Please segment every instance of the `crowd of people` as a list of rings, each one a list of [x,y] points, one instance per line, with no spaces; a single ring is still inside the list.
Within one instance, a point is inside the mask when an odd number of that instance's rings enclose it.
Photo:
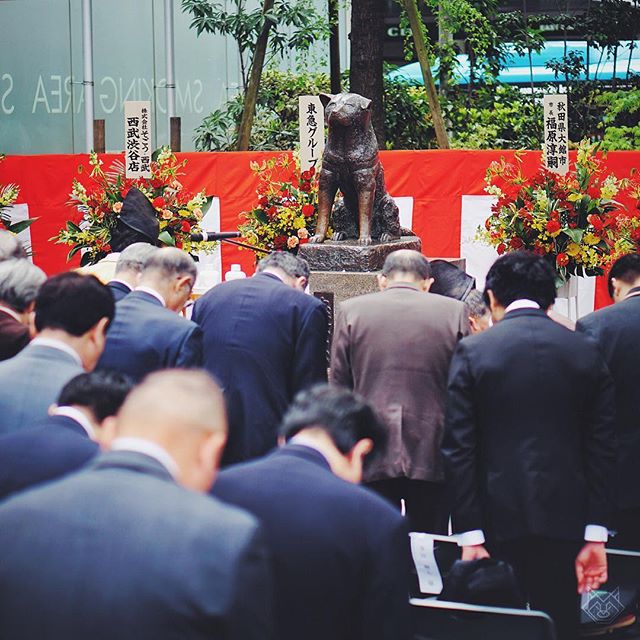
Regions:
[[[509,562],[529,607],[550,613],[561,640],[576,637],[579,594],[596,589],[607,581],[605,545],[640,550],[639,430],[640,400],[635,391],[633,370],[640,346],[640,255],[623,256],[608,274],[613,305],[582,318],[573,330],[553,312],[556,274],[542,257],[520,251],[501,256],[488,271],[484,293],[472,291],[464,302],[429,292],[433,282],[429,261],[416,251],[391,252],[379,277],[380,291],[348,300],[339,306],[328,357],[329,321],[325,304],[306,293],[309,265],[292,253],[276,252],[260,260],[255,276],[220,284],[196,300],[189,319],[182,313],[195,285],[196,263],[184,251],[135,242],[115,257],[110,281],[104,284],[93,275],[72,271],[47,278],[9,233],[0,233],[0,624],[0,637],[9,639],[64,638],[392,639],[410,638],[411,562],[408,531],[456,535],[465,562],[491,557]]]

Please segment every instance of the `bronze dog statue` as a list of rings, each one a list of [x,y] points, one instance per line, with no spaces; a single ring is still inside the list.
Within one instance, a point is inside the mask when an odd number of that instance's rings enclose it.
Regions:
[[[319,175],[318,216],[315,235],[310,238],[311,243],[321,243],[325,240],[331,217],[333,217],[333,240],[357,239],[359,244],[370,245],[374,239],[385,242],[401,237],[398,207],[385,190],[384,173],[379,158],[377,141],[371,121],[371,101],[357,94],[344,93],[336,95],[321,94],[320,98],[325,108],[325,119],[328,126],[328,138]],[[344,197],[333,206],[338,188]]]

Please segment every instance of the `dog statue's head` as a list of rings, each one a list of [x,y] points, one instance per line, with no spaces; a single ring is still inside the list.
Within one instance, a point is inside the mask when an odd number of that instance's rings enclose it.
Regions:
[[[371,100],[364,97],[358,94],[348,93],[342,93],[337,95],[325,94],[320,94],[320,99],[325,109],[325,120],[328,126],[336,125],[345,127],[354,126],[354,125],[367,127],[371,120]]]

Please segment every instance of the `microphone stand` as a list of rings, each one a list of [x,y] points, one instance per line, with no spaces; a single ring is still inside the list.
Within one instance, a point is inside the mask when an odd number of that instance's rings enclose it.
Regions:
[[[269,254],[270,252],[269,250],[254,246],[250,245],[234,240],[226,238],[223,238],[218,241],[221,242],[225,242],[229,244],[248,249],[265,254]]]

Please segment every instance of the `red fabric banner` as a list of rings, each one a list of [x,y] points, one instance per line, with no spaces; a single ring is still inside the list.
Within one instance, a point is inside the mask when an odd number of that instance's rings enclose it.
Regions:
[[[427,151],[383,151],[381,155],[388,190],[394,197],[409,196],[413,197],[413,229],[422,239],[424,253],[430,257],[460,257],[461,208],[463,195],[484,195],[484,175],[491,161],[504,157],[512,161],[516,152],[510,151],[431,150]],[[77,265],[77,260],[66,263],[67,246],[56,244],[50,240],[71,216],[68,201],[73,179],[78,176],[78,167],[83,166],[82,181],[88,180],[88,155],[37,155],[33,156],[8,156],[0,165],[0,184],[15,183],[21,187],[18,203],[28,203],[30,217],[39,219],[31,228],[34,261],[50,275]],[[256,199],[257,179],[248,166],[252,160],[259,161],[280,154],[269,152],[226,152],[222,153],[184,153],[177,156],[188,161],[182,180],[185,187],[194,192],[204,188],[207,195],[220,197],[221,230],[237,229],[239,213],[252,207]],[[640,165],[640,152],[611,152],[607,157],[607,166],[618,178],[629,176],[633,168]],[[225,245],[222,250],[224,271],[231,262],[239,262],[247,273],[253,272],[255,262],[254,253]],[[540,161],[540,152],[527,152],[523,159],[524,170],[534,172]],[[609,303],[602,281],[596,291],[596,307]],[[101,156],[106,168],[123,154],[105,154]]]

